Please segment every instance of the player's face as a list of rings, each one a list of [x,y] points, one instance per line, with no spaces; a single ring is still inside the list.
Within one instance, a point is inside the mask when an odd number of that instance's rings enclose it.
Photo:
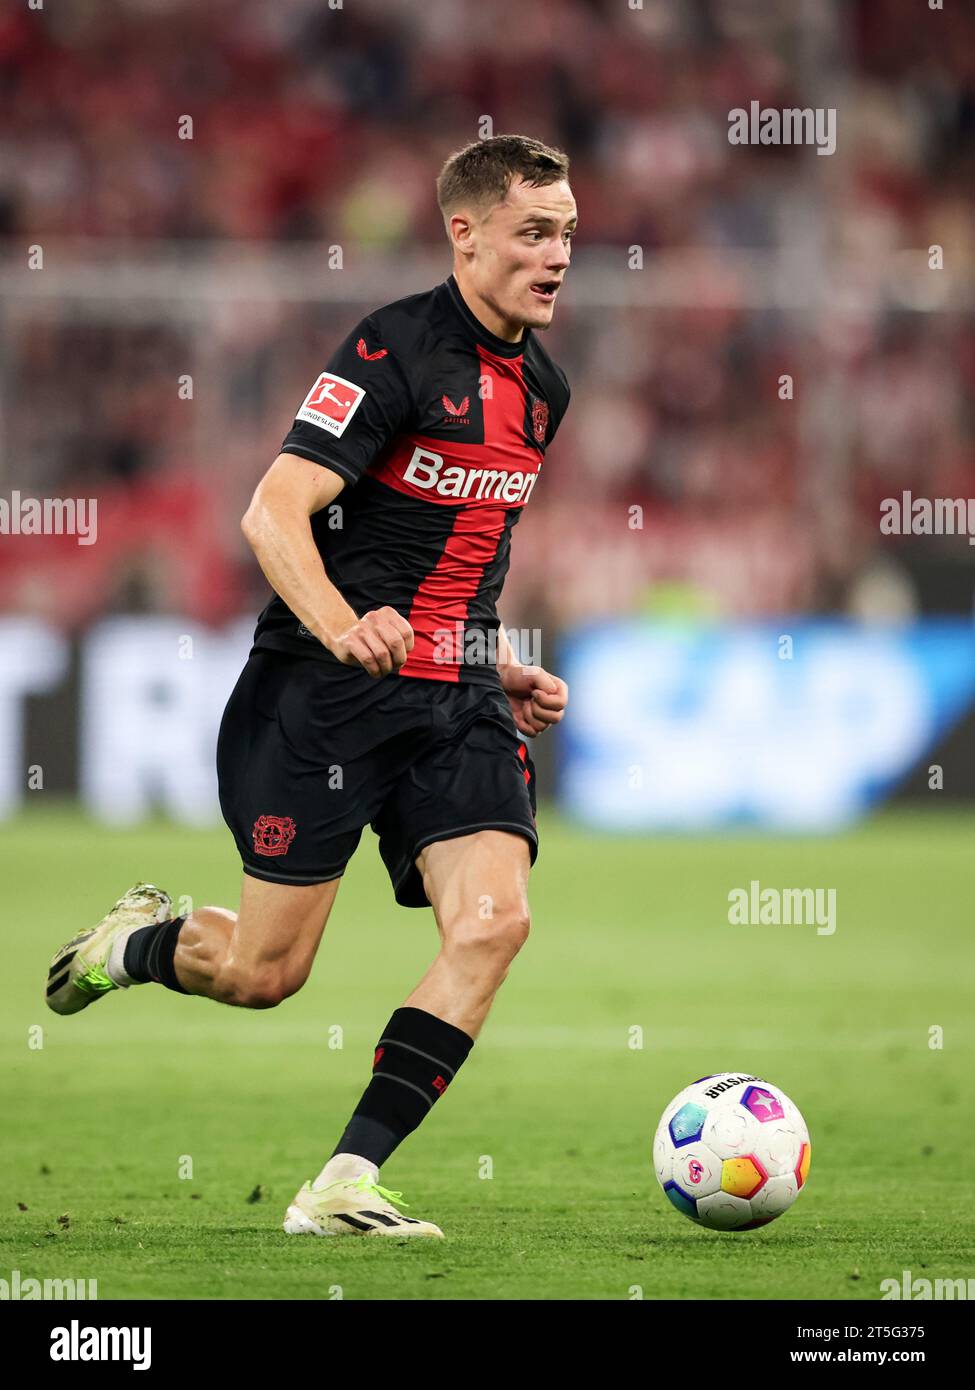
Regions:
[[[559,287],[569,267],[571,242],[576,226],[576,206],[567,180],[537,188],[518,178],[512,180],[506,200],[495,206],[477,228],[477,252],[470,267],[478,294],[493,309],[503,323],[517,332],[519,325],[543,330],[551,324]]]

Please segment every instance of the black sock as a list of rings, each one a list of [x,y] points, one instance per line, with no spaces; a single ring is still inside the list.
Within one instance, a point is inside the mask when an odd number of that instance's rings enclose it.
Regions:
[[[373,1063],[373,1076],[333,1154],[355,1153],[380,1166],[403,1140],[419,1125],[468,1055],[475,1041],[460,1029],[423,1010],[406,1006],[395,1010],[377,1046]]]
[[[132,980],[139,982],[158,982],[175,992],[188,993],[179,982],[175,973],[174,958],[179,931],[185,921],[185,917],[179,917],[162,923],[154,924],[134,931],[127,940],[123,957],[123,968]]]

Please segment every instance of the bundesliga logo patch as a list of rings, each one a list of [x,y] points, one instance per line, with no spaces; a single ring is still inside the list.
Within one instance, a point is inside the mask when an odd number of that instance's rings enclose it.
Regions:
[[[272,857],[285,855],[296,834],[296,827],[292,818],[263,815],[254,823],[253,834],[255,852],[261,855]]]
[[[363,388],[335,374],[326,372],[320,375],[298,411],[296,418],[315,425],[327,431],[334,437],[341,437],[366,394]]]

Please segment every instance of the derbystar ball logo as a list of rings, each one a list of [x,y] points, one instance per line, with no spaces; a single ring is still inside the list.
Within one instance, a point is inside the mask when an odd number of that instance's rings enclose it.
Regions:
[[[298,411],[296,418],[315,425],[327,431],[335,437],[341,437],[366,394],[363,388],[335,374],[326,372],[320,375]]]
[[[713,1087],[705,1091],[704,1095],[710,1099],[715,1099],[722,1093],[747,1082],[760,1081],[760,1077],[737,1075],[719,1082]]]
[[[447,464],[442,456],[432,451],[416,447],[404,472],[404,480],[419,489],[434,492],[440,496],[473,500],[491,500],[514,504],[527,502],[537,479],[537,472],[478,468]]]

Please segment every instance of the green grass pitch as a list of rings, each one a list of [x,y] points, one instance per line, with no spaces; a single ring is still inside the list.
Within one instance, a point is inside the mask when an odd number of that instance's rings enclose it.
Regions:
[[[447,1095],[383,1169],[382,1180],[448,1233],[446,1242],[289,1238],[279,1229],[285,1207],[300,1183],[318,1173],[365,1084],[379,1031],[422,974],[437,947],[432,913],[397,909],[369,831],[342,885],[311,979],[278,1009],[252,1013],[147,987],[105,999],[75,1018],[57,1018],[41,1004],[47,961],[64,939],[99,920],[120,892],[142,877],[199,902],[236,906],[240,870],[228,833],[155,824],[117,833],[91,823],[69,808],[44,805],[5,825],[0,845],[4,969],[2,1277],[98,1279],[98,1298],[595,1299],[878,1299],[883,1277],[968,1278],[974,1274],[971,1146],[973,815],[889,813],[846,835],[826,838],[594,838],[541,810],[541,857],[532,877],[533,936],[514,965],[472,1056]],[[812,1136],[811,1180],[790,1212],[764,1229],[738,1235],[702,1231],[669,1207],[652,1174],[649,1141],[663,1107],[680,1088],[703,1074],[741,1068],[778,1083],[802,1109]],[[755,879],[764,886],[836,888],[838,928],[728,925],[727,892]],[[943,1047],[929,1046],[931,1028],[943,1028]]]

